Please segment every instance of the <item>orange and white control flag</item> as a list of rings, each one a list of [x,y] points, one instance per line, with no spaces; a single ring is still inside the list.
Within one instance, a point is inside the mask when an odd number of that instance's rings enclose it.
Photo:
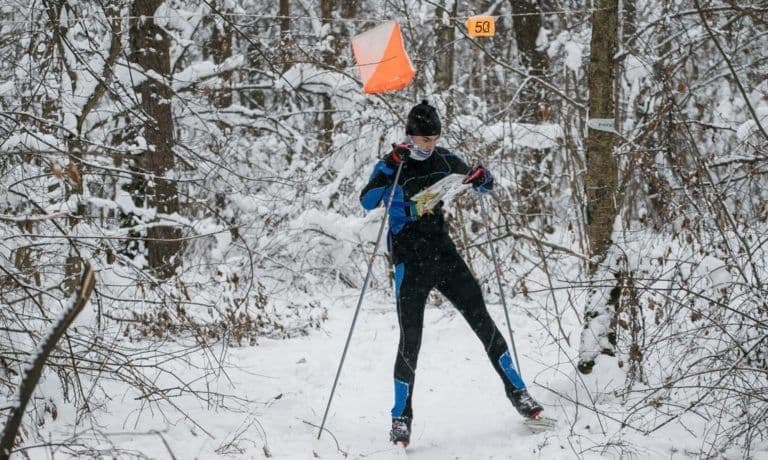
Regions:
[[[367,94],[374,94],[402,89],[410,84],[415,74],[415,70],[405,50],[399,24],[393,21],[383,24],[353,37],[352,42],[353,51],[363,84],[363,92]]]

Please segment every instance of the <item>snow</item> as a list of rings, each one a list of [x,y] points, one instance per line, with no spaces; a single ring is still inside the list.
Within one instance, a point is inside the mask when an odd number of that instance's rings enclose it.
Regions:
[[[564,65],[570,70],[576,73],[577,76],[581,75],[582,59],[585,46],[577,40],[583,38],[569,32],[564,31],[559,33],[555,39],[550,41],[547,49],[547,53],[550,57],[554,57],[560,54],[564,54]]]
[[[60,375],[44,374],[35,399],[58,405],[59,419],[41,416],[39,407],[29,410],[27,444],[69,442],[74,434],[105,449],[134,449],[149,458],[398,458],[406,454],[387,443],[398,327],[383,241],[376,254],[373,274],[323,438],[315,439],[360,290],[345,287],[361,283],[384,212],[361,213],[356,198],[375,158],[403,133],[398,111],[425,96],[444,112],[450,101],[456,113],[446,128],[445,146],[458,139],[471,159],[487,156],[497,177],[497,203],[513,206],[503,218],[494,210],[493,217],[509,230],[522,224],[516,213],[517,167],[542,172],[540,185],[571,201],[554,203],[553,235],[536,232],[535,222],[519,233],[548,239],[534,252],[525,238],[507,238],[499,243],[518,354],[531,392],[560,423],[550,432],[531,434],[509,404],[478,340],[452,306],[430,297],[416,386],[414,436],[406,456],[420,459],[597,458],[743,458],[740,445],[706,455],[717,430],[735,425],[715,411],[738,412],[717,402],[685,412],[707,382],[724,346],[748,347],[763,339],[758,327],[737,329],[727,311],[753,312],[759,293],[749,280],[764,277],[765,229],[733,208],[737,197],[749,208],[766,200],[760,170],[764,138],[723,66],[692,54],[691,69],[665,67],[669,58],[647,54],[646,45],[674,56],[679,41],[660,43],[641,33],[623,56],[625,133],[666,104],[659,79],[670,68],[669,83],[683,87],[673,98],[685,106],[670,119],[690,123],[718,181],[742,181],[741,162],[756,166],[752,190],[731,182],[718,196],[740,225],[756,224],[748,231],[718,227],[721,234],[698,232],[694,241],[690,227],[723,217],[704,206],[684,224],[677,214],[692,211],[677,200],[665,233],[616,227],[614,245],[623,258],[622,267],[643,285],[637,309],[642,313],[646,380],[628,381],[627,345],[635,338],[620,337],[614,358],[597,353],[611,344],[583,324],[584,306],[604,313],[619,257],[596,278],[609,280],[589,297],[579,247],[566,224],[575,224],[576,192],[555,189],[582,172],[578,154],[564,148],[566,127],[577,150],[582,139],[573,129],[581,115],[557,109],[563,125],[514,123],[514,100],[492,102],[497,88],[467,85],[463,67],[450,94],[430,82],[434,56],[419,56],[424,81],[400,95],[369,99],[360,94],[350,66],[339,72],[306,62],[295,62],[281,75],[250,64],[242,54],[256,46],[268,53],[275,22],[254,17],[252,5],[228,0],[222,7],[252,15],[236,19],[255,34],[235,34],[233,56],[219,66],[200,55],[205,5],[182,11],[175,2],[163,2],[155,17],[170,39],[174,76],[160,76],[119,58],[108,90],[81,126],[84,143],[91,151],[84,195],[72,194],[67,178],[50,178],[49,164],[66,164],[66,133],[74,130],[103,70],[110,37],[104,21],[70,21],[88,15],[87,2],[74,2],[61,14],[71,49],[55,67],[42,67],[30,53],[11,63],[0,91],[10,114],[38,114],[37,102],[54,95],[61,104],[57,135],[41,134],[33,122],[7,120],[0,152],[39,151],[32,162],[13,154],[0,190],[5,215],[38,216],[30,201],[52,214],[85,203],[95,216],[51,233],[51,221],[36,222],[32,230],[19,229],[14,216],[1,228],[0,254],[13,274],[27,246],[49,271],[35,287],[52,319],[61,309],[61,264],[73,245],[99,265],[106,249],[121,248],[114,238],[172,221],[189,236],[183,276],[164,283],[145,272],[148,262],[144,254],[99,268],[101,301],[120,305],[110,312],[127,318],[157,302],[184,298],[210,318],[264,291],[264,303],[249,302],[247,308],[305,336],[278,332],[252,346],[215,345],[200,350],[183,337],[135,343],[123,335],[122,324],[108,321],[98,330],[93,303],[77,318],[74,348],[89,359],[91,337],[111,344],[138,366],[135,376],[155,382],[175,399],[151,402],[134,387],[83,371],[81,378],[94,413],[83,415],[77,389],[61,387]],[[143,153],[148,147],[140,134],[111,142],[141,124],[134,88],[148,77],[174,83],[175,154],[186,162],[167,176],[179,179],[184,217],[136,205],[125,187],[133,174],[131,160],[110,154]],[[567,31],[550,19],[535,43],[553,58],[552,80],[577,101],[585,102],[584,72],[590,36],[587,17],[564,15]],[[298,46],[304,32],[318,39],[302,50],[317,57],[345,37],[333,22],[294,20]],[[492,269],[482,250],[472,249],[474,268],[499,329],[507,331]],[[432,44],[431,25],[449,15],[436,16],[432,2],[422,2],[403,19],[407,39]],[[768,128],[766,85],[744,59],[737,63],[761,125]],[[331,95],[335,126],[329,156],[318,155],[318,95]],[[217,86],[216,73],[242,68],[233,78],[235,102],[227,108],[210,108],[206,85]],[[554,149],[540,165],[526,165],[513,148]],[[580,352],[596,352],[596,371],[584,376],[574,370]],[[654,139],[654,173],[682,165],[673,164]],[[62,447],[32,448],[30,458],[68,458]],[[499,64],[489,69],[512,90],[520,81]],[[33,23],[26,20],[16,48],[32,49]],[[754,441],[752,459],[768,459],[768,442]],[[316,304],[317,327],[306,329],[302,314]],[[477,209],[462,207],[469,229],[479,222]],[[680,201],[688,187],[662,176]],[[486,15],[508,11],[507,1],[490,2]],[[636,204],[650,220],[660,218],[649,202]],[[669,391],[665,383],[686,370],[688,379]],[[665,410],[680,418],[651,433],[644,431],[665,421]],[[609,317],[602,314],[592,324],[595,330],[609,330]],[[118,209],[134,219],[132,228],[114,220]],[[19,349],[35,352],[33,341],[20,334]],[[460,63],[469,55],[461,39],[454,44]],[[246,92],[263,92],[268,102],[248,101]],[[10,295],[16,314],[31,306]],[[467,244],[477,246],[485,237],[474,229]],[[702,27],[690,27],[691,37],[705,37]],[[48,68],[42,81],[28,71]],[[233,238],[229,224],[238,225],[239,238]],[[349,32],[365,24],[349,20]],[[222,208],[213,194],[227,195]],[[48,330],[44,323],[36,330],[42,338]],[[509,111],[488,119],[508,103]],[[128,309],[119,299],[137,300]],[[708,329],[697,314],[717,326]],[[553,246],[567,249],[542,254]],[[160,360],[169,372],[155,369]]]
[[[759,127],[753,118],[750,119],[739,125],[737,129],[737,138],[742,142],[747,140],[752,135],[759,132]],[[754,109],[757,116],[757,119],[764,130],[768,130],[768,105],[763,105]]]
[[[335,459],[386,459],[402,457],[404,453],[388,444],[389,412],[392,402],[392,371],[399,331],[393,301],[386,291],[372,291],[364,302],[326,425],[327,431],[317,440],[318,430],[359,293],[355,290],[322,292],[312,297],[329,308],[329,318],[318,332],[288,340],[261,339],[257,347],[227,348],[217,345],[210,350],[214,356],[227,356],[226,377],[192,386],[223,395],[217,400],[230,410],[202,405],[185,395],[176,399],[190,417],[167,416],[141,408],[142,402],[112,382],[102,382],[107,392],[116,395],[114,411],[99,416],[100,429],[124,449],[138,449],[157,459],[169,456],[161,438],[166,439],[175,458],[265,458],[290,460],[308,458]],[[560,420],[555,429],[534,434],[511,407],[481,345],[460,315],[449,304],[428,306],[414,398],[415,415],[411,445],[404,455],[421,460],[534,458],[551,459],[587,459],[620,458],[630,452],[636,458],[688,458],[687,452],[698,452],[700,444],[676,425],[647,437],[620,427],[621,403],[614,390],[621,386],[626,374],[618,367],[616,358],[597,357],[601,372],[579,377],[568,363],[575,351],[564,343],[554,344],[525,304],[512,302],[510,313],[523,374],[533,395],[545,405],[545,413]],[[68,436],[74,414],[64,411],[52,426],[54,436]],[[199,353],[188,366],[177,365],[190,382],[205,358]],[[612,420],[608,409],[600,416],[587,409],[594,402],[613,409],[620,420]],[[494,302],[488,306],[497,324],[505,331],[501,306]],[[599,446],[604,437],[615,443],[617,450]],[[44,451],[31,449],[31,458],[46,458]],[[572,317],[565,322],[569,329],[578,326]],[[737,450],[722,458],[740,458]],[[698,424],[691,423],[688,429],[697,434]],[[161,386],[170,377],[158,376]],[[107,340],[123,341],[119,336]],[[586,406],[577,408],[575,400]]]
[[[580,321],[573,309],[557,312],[569,299],[579,306],[585,302],[586,290],[564,286],[578,278],[578,263],[562,262],[569,270],[549,291],[545,273],[526,273],[531,293],[524,297],[505,284],[514,336],[523,375],[533,395],[545,406],[545,414],[560,420],[554,429],[537,433],[531,431],[511,407],[479,341],[450,303],[430,301],[426,307],[424,332],[414,397],[415,416],[411,446],[404,452],[388,444],[389,413],[392,403],[392,373],[399,331],[391,289],[371,287],[364,301],[322,438],[317,440],[317,434],[360,291],[325,285],[322,278],[307,275],[313,289],[311,295],[294,292],[272,298],[277,304],[315,302],[328,309],[328,320],[308,335],[284,340],[261,338],[256,346],[237,348],[218,345],[187,356],[188,362],[170,363],[171,369],[191,383],[189,388],[219,395],[207,405],[189,395],[174,397],[174,403],[186,416],[160,401],[161,410],[148,410],[135,391],[110,381],[99,382],[106,394],[121,395],[110,402],[110,412],[97,414],[100,433],[109,433],[102,443],[114,442],[124,449],[135,449],[155,458],[170,456],[162,440],[166,440],[175,458],[265,458],[284,459],[388,459],[406,456],[424,460],[534,458],[550,459],[655,458],[689,459],[702,449],[701,440],[706,438],[705,426],[696,414],[688,414],[648,436],[632,429],[649,415],[627,413],[626,374],[618,358],[599,355],[596,359],[598,372],[580,376],[575,369]],[[352,217],[321,210],[308,210],[290,224],[292,231],[315,228],[340,241],[373,240],[381,214],[372,213],[365,217]],[[495,283],[487,268],[478,270],[490,312],[505,337],[507,330]],[[708,255],[693,269],[701,280],[711,280],[713,288],[729,280],[723,260]],[[48,426],[53,440],[70,436],[76,415],[70,405],[61,403],[59,419]],[[638,255],[647,254],[646,260],[666,255],[661,245],[631,247],[628,265],[633,269],[647,269]],[[224,359],[218,378],[202,377],[203,370],[211,370],[210,355]],[[104,332],[104,341],[120,346],[131,346],[118,330]],[[155,378],[160,387],[177,388],[176,376],[158,373]],[[551,322],[556,315],[571,342],[552,334]],[[231,261],[219,265],[222,283],[236,270]],[[87,327],[94,317],[91,305],[78,320],[78,327]],[[44,394],[56,394],[55,377],[41,383]],[[349,259],[342,243],[335,248],[338,265]],[[255,211],[262,205],[239,197],[241,205]],[[228,232],[213,252],[221,254],[229,243]],[[723,453],[723,459],[741,459],[739,450]],[[31,459],[47,458],[43,450],[31,449]],[[165,343],[164,352],[180,351],[184,346]],[[122,284],[126,281],[109,275],[102,283]],[[374,265],[374,277],[387,277],[380,264]],[[203,221],[197,231],[212,230]],[[564,244],[556,234],[553,242]]]
[[[178,419],[169,423],[146,412],[139,414],[131,411],[140,404],[127,394],[120,398],[121,410],[102,419],[105,431],[132,431],[119,428],[120,424],[130,427],[138,421],[140,434],[158,430],[168,441],[177,458],[226,458],[225,451],[237,456],[259,459],[266,448],[274,459],[333,458],[389,458],[395,453],[387,440],[392,392],[392,370],[398,335],[397,322],[391,298],[373,295],[364,304],[326,425],[327,431],[318,442],[316,425],[320,423],[349,325],[356,292],[350,291],[341,296],[322,299],[324,304],[333,305],[333,313],[321,332],[290,340],[262,340],[259,346],[228,350],[229,360],[237,366],[226,370],[231,382],[219,381],[210,390],[250,399],[250,403],[239,406],[236,412],[213,418],[205,407],[186,406],[192,418],[214,437],[207,437],[189,421]],[[425,319],[426,324],[414,403],[416,416],[409,457],[425,459],[463,458],[467,459],[504,458],[509,455],[525,457],[549,444],[541,458],[572,458],[573,452],[560,446],[558,433],[532,434],[506,400],[501,383],[490,365],[480,344],[462,318],[449,308],[429,307]],[[536,345],[526,333],[518,337],[523,365],[533,380],[544,371]],[[128,433],[120,436],[121,448],[135,447],[162,456],[165,452],[159,437]],[[533,385],[534,389],[553,416],[561,412],[555,399]],[[526,319],[517,313],[513,321],[522,322]],[[501,315],[496,305],[493,311],[498,321]]]
[[[181,71],[173,75],[173,87],[176,92],[207,78],[222,72],[233,70],[243,65],[245,58],[241,55],[236,55],[228,58],[220,64],[216,64],[212,61],[201,61],[190,65]]]
[[[15,84],[13,81],[5,81],[7,82],[0,83],[0,96],[8,96],[12,95],[16,91]]]
[[[566,54],[565,63],[568,68],[575,72],[579,72],[581,67],[582,57],[582,46],[579,44],[572,41],[567,41],[564,45],[564,49]]]
[[[526,147],[536,149],[543,149],[556,147],[563,136],[562,126],[555,124],[544,124],[512,123],[510,132],[509,127],[497,125],[490,129],[490,131],[500,136],[504,136],[501,131],[506,131],[505,135],[507,140],[512,142],[514,146],[521,147]]]
[[[544,149],[553,148],[559,145],[563,137],[563,129],[559,124],[545,123],[538,124],[524,123],[498,123],[487,125],[475,117],[457,116],[457,124],[468,130],[478,130],[489,142],[503,139],[505,146],[524,147],[538,149]]]
[[[712,289],[730,285],[732,281],[730,273],[724,261],[711,256],[704,256],[697,268],[697,275],[703,275],[708,281]]]
[[[630,54],[626,56],[623,62],[624,78],[630,85],[639,80],[650,75],[646,65],[635,55]]]
[[[275,89],[291,89],[301,87],[309,91],[328,92],[332,89],[337,88],[343,85],[350,85],[354,82],[345,76],[338,73],[331,72],[322,69],[312,64],[307,64],[302,63],[291,66],[275,83]]]
[[[127,87],[137,87],[143,83],[148,78],[142,71],[140,67],[133,63],[121,60],[116,63],[114,70],[114,79],[121,85]]]
[[[64,151],[65,147],[61,140],[52,135],[40,133],[13,133],[0,144],[0,151],[7,152],[22,148],[32,151],[49,151],[53,150]]]
[[[296,220],[291,223],[291,229],[298,230],[310,228],[315,228],[320,230],[336,239],[344,241],[358,241],[361,239],[372,242],[375,241],[376,233],[382,212],[371,212],[365,217],[349,217],[331,212],[324,212],[314,209],[309,209],[301,214]]]

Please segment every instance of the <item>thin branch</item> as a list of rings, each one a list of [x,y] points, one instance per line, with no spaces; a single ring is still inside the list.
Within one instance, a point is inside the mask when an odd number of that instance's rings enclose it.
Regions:
[[[764,139],[768,140],[768,134],[762,124],[753,107],[736,71],[733,66],[729,57],[723,49],[719,41],[713,32],[707,21],[701,8],[699,0],[694,0],[694,4],[697,10],[703,24],[708,34],[716,46],[723,59],[726,63],[730,71],[746,105],[748,110],[762,135]]]

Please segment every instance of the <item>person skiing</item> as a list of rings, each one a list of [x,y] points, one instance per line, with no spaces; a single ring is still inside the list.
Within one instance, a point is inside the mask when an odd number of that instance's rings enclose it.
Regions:
[[[461,257],[448,233],[441,202],[430,211],[425,211],[418,200],[412,201],[414,195],[451,174],[464,174],[475,190],[485,194],[494,187],[494,179],[490,172],[479,164],[471,168],[457,154],[436,145],[441,133],[441,123],[436,109],[424,100],[409,112],[405,129],[406,139],[375,164],[368,183],[360,193],[360,201],[365,210],[373,210],[389,197],[391,186],[395,188],[389,211],[388,245],[394,267],[396,305],[400,331],[400,336],[394,370],[394,405],[391,411],[392,423],[390,441],[408,446],[413,416],[412,399],[418,355],[421,343],[425,303],[430,292],[434,287],[447,298],[464,317],[483,344],[494,368],[502,379],[507,396],[520,414],[527,418],[537,419],[544,409],[529,394],[523,381],[516,369],[506,342],[487,311],[480,286]],[[393,184],[397,169],[403,164],[397,184]]]

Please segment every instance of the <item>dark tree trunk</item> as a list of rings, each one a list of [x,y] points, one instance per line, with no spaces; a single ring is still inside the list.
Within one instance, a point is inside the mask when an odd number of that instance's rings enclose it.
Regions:
[[[614,134],[608,132],[589,130],[586,146],[586,170],[585,184],[587,200],[587,231],[591,249],[590,254],[598,262],[604,258],[611,243],[611,233],[616,215],[618,199],[615,195],[618,177],[617,164],[613,157]],[[616,3],[612,0],[599,0],[598,5],[593,15],[593,26],[589,74],[589,118],[614,118],[613,92],[615,73],[615,64],[613,58],[617,49],[617,32],[618,20]],[[590,271],[595,269],[594,263]]]
[[[227,20],[223,20],[218,22],[214,20],[211,25],[212,30],[209,42],[205,45],[205,58],[212,58],[215,64],[221,64],[232,56],[233,34],[231,23]],[[231,88],[230,89],[233,71],[225,71],[220,74],[220,78],[222,82],[222,88],[212,95],[212,102],[215,107],[220,108],[230,107],[232,103],[232,93]],[[230,13],[227,9],[219,8],[218,1],[213,1],[212,4],[215,11],[225,14]]]
[[[163,0],[136,0],[131,8],[130,37],[131,51],[130,60],[146,71],[151,71],[162,79],[148,78],[136,88],[141,100],[141,108],[146,116],[143,128],[143,134],[148,148],[140,157],[137,165],[140,173],[148,175],[148,181],[142,178],[139,193],[143,195],[147,207],[155,208],[158,214],[172,214],[178,211],[179,205],[176,182],[166,177],[174,168],[173,139],[174,135],[171,101],[173,96],[168,84],[170,69],[170,40],[166,33],[154,22],[153,16]],[[176,268],[180,263],[180,253],[182,249],[180,229],[174,226],[163,225],[148,228],[146,242],[149,265],[160,278],[168,278],[174,274]]]
[[[551,192],[550,179],[553,166],[550,157],[550,149],[526,148],[518,148],[515,155],[525,167],[520,169],[518,179],[519,187],[518,191],[525,206],[522,211],[532,219],[541,218],[545,228],[549,228],[547,215],[549,210],[547,204],[548,198]],[[542,19],[539,6],[535,0],[509,0],[512,11],[513,29],[520,63],[527,73],[540,79],[546,80],[549,61],[545,52],[536,47],[542,24]],[[529,80],[519,93],[519,99],[515,101],[520,122],[534,124],[552,122],[551,116],[552,110],[547,91],[535,80]]]
[[[320,123],[321,136],[320,137],[320,150],[324,156],[332,155],[334,126],[333,113],[334,111],[331,96],[327,94],[322,94],[322,111]],[[336,3],[332,0],[321,0],[321,17],[324,24],[330,24],[333,28],[332,15]],[[328,65],[335,66],[338,64],[339,52],[338,53],[339,36],[336,36],[334,44],[336,48],[336,52],[328,52],[324,53],[324,63]]]
[[[549,61],[545,51],[537,49],[537,41],[541,28],[542,23],[539,7],[531,0],[510,0],[511,7],[513,12],[513,28],[521,64],[530,74],[542,78],[546,78]],[[546,92],[538,84],[530,83],[521,93],[522,104],[520,112],[523,117],[521,121],[533,123],[544,121],[548,122],[551,111]]]
[[[452,17],[457,17],[458,7],[458,1],[454,1],[452,10],[448,10],[442,5],[436,8],[436,12],[438,21],[437,32],[435,76],[438,89],[449,92],[446,101],[446,110],[445,114],[446,124],[449,124],[452,117],[454,109],[453,92],[451,89],[454,83],[455,53],[455,48],[454,43],[456,39],[455,25],[452,23],[445,25],[440,22],[445,13]]]
[[[591,259],[588,270],[593,282],[584,315],[585,322],[581,337],[578,368],[583,373],[591,372],[598,354],[613,355],[616,342],[616,303],[603,285],[608,274],[606,269],[598,274],[598,268],[605,259],[612,243],[611,238],[614,222],[618,214],[618,205],[622,202],[617,190],[618,168],[613,155],[614,137],[612,133],[590,129],[586,143],[586,172],[584,181],[587,203],[587,220],[586,227]],[[614,92],[617,66],[614,59],[618,46],[618,12],[616,3],[612,0],[599,0],[593,13],[593,22],[589,74],[589,118],[614,119]]]
[[[280,30],[280,37],[281,49],[280,53],[281,59],[281,67],[283,72],[287,71],[291,64],[290,49],[291,24],[290,15],[291,10],[290,5],[290,0],[279,0]]]

